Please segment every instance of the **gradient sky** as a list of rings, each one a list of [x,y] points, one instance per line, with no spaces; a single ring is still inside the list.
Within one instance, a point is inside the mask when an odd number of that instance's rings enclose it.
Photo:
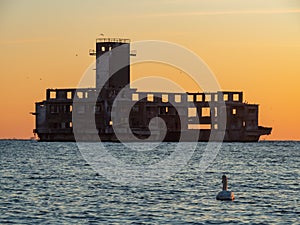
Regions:
[[[299,86],[300,76],[300,0],[294,0],[132,0],[128,1],[116,0],[105,1],[97,0],[56,0],[50,1],[26,0],[0,0],[0,99],[1,103],[0,138],[31,138],[34,125],[34,117],[28,113],[34,111],[34,102],[45,99],[45,88],[76,87],[84,71],[95,60],[88,55],[88,50],[94,48],[96,39],[102,32],[108,37],[127,37],[134,41],[153,39],[173,42],[192,50],[204,60],[215,74],[223,90],[232,90],[243,91],[247,103],[260,103],[260,124],[273,127],[272,135],[261,138],[271,140],[300,140],[300,108],[299,104],[300,90]],[[132,80],[137,79],[139,74],[134,72]]]

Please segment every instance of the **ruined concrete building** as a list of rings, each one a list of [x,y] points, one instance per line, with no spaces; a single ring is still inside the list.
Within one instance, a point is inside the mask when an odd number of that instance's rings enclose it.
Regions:
[[[135,89],[129,87],[130,83],[130,41],[126,39],[98,38],[95,51],[90,51],[90,55],[96,55],[96,88],[72,89],[46,89],[46,100],[36,103],[36,110],[34,114],[36,118],[36,127],[33,132],[38,135],[39,141],[75,141],[75,136],[77,141],[100,141],[124,141],[149,140],[156,141],[160,139],[164,141],[189,141],[194,140],[201,141],[254,142],[258,141],[261,135],[267,135],[271,133],[272,128],[258,126],[258,105],[243,103],[243,92],[229,92],[225,91],[213,93],[191,93],[139,92]],[[121,62],[126,66],[119,70],[114,67]],[[158,117],[165,122],[151,120]],[[109,76],[110,71],[114,71],[113,76]],[[125,109],[130,105],[130,111]],[[153,135],[153,139],[146,139]]]

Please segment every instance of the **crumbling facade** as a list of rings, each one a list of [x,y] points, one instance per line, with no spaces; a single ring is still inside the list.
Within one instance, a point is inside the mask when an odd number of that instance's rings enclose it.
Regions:
[[[150,136],[160,135],[164,131],[162,141],[190,141],[194,140],[201,141],[254,142],[258,141],[261,135],[267,135],[271,133],[272,128],[258,126],[258,113],[259,109],[257,104],[248,104],[243,102],[243,92],[189,93],[144,92],[140,92],[130,87],[130,43],[128,39],[97,39],[96,50],[90,51],[90,55],[96,55],[96,88],[74,89],[46,89],[46,100],[36,103],[36,127],[33,132],[38,135],[40,141],[75,141],[75,135],[77,141],[121,141],[133,141],[131,134],[140,140],[146,140]],[[158,117],[165,122],[154,121],[153,126],[149,129],[152,119]],[[114,67],[120,63],[126,65],[120,69]],[[80,127],[75,134],[74,126]],[[131,104],[130,112],[125,110]],[[76,117],[76,126],[74,123]]]

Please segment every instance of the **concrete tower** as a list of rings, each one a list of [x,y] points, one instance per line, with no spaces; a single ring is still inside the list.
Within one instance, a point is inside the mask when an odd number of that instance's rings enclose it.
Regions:
[[[130,39],[110,38],[100,38],[96,40],[96,51],[90,51],[90,55],[96,55],[96,88],[103,89],[101,88],[117,89],[121,89],[130,83]]]

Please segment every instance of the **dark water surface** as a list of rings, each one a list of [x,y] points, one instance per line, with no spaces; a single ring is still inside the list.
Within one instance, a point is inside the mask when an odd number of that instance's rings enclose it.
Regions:
[[[96,173],[92,168],[83,158],[75,143],[40,143],[33,141],[4,141],[0,142],[0,224],[171,224],[299,224],[300,210],[299,206],[300,200],[299,172],[300,158],[300,142],[270,142],[248,143],[224,143],[217,157],[207,170],[202,173],[198,167],[201,156],[201,148],[205,147],[206,143],[200,143],[191,160],[181,171],[164,182],[149,186],[126,186],[115,183]],[[224,171],[229,176],[229,188],[235,193],[236,199],[232,202],[222,202],[214,200],[221,187],[221,177]],[[166,149],[170,149],[170,143],[165,143],[160,145],[156,156],[145,153],[137,156],[142,163],[149,162]],[[122,158],[128,154],[119,143],[110,143],[114,156]]]

